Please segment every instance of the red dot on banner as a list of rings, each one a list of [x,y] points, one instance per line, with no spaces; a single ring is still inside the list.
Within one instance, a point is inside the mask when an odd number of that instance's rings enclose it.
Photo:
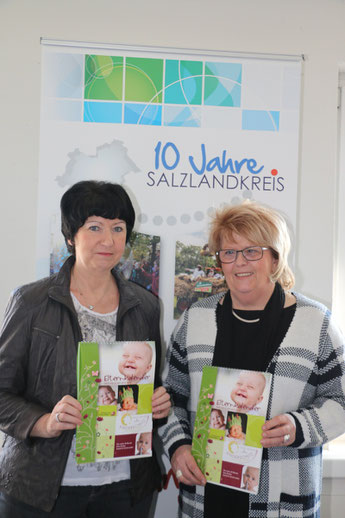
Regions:
[[[271,171],[271,175],[274,176],[276,176],[278,174],[278,170],[276,169],[272,169]]]

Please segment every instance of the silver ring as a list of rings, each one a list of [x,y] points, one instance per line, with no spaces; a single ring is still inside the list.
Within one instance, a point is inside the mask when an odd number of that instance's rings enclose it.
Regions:
[[[61,423],[60,419],[59,418],[60,413],[58,411],[55,415],[56,422]]]
[[[284,443],[288,442],[290,439],[290,434],[285,434],[283,438]]]
[[[180,479],[183,475],[182,471],[179,469],[175,472],[177,473],[175,474],[177,479]]]

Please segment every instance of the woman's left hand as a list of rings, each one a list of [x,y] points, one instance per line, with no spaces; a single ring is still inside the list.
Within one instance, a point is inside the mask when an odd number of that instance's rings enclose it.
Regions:
[[[282,414],[275,417],[269,420],[264,424],[262,428],[263,432],[261,443],[263,447],[267,448],[271,447],[284,446],[288,446],[292,444],[295,440],[296,434],[296,428],[292,421],[286,414]]]
[[[167,417],[169,413],[171,406],[170,395],[162,385],[154,390],[152,398],[152,417],[155,419],[159,419]]]

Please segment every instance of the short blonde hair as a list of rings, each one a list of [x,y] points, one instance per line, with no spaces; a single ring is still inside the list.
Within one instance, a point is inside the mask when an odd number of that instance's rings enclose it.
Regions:
[[[264,206],[256,202],[246,200],[238,205],[226,207],[217,211],[211,223],[209,239],[209,250],[214,253],[221,249],[221,243],[222,239],[232,239],[234,234],[238,234],[259,246],[269,247],[273,256],[277,261],[277,267],[275,271],[271,276],[272,282],[279,282],[284,289],[289,290],[294,286],[295,278],[288,264],[288,255],[291,247],[291,243],[287,225],[283,217],[275,210],[269,207]]]

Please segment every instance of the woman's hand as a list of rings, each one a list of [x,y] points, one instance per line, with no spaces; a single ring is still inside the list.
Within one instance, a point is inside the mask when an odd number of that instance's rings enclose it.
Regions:
[[[49,438],[59,437],[63,431],[68,430],[75,429],[77,426],[82,424],[82,417],[81,413],[82,407],[78,400],[69,395],[66,395],[56,404],[51,413],[44,414],[35,424],[31,431],[30,436],[34,437]]]
[[[199,468],[194,458],[191,453],[191,445],[182,445],[175,451],[171,459],[171,465],[177,479],[181,482],[188,485],[206,485],[206,479],[202,472]]]
[[[293,425],[293,420],[289,418],[287,414],[283,414],[275,417],[271,419],[264,424],[262,428],[263,432],[263,437],[261,441],[262,446],[266,448],[280,446],[288,446],[292,444],[295,440],[296,432],[296,428],[294,424]]]
[[[159,419],[167,417],[169,413],[171,406],[170,395],[162,385],[154,390],[152,397],[152,417],[155,419]]]

